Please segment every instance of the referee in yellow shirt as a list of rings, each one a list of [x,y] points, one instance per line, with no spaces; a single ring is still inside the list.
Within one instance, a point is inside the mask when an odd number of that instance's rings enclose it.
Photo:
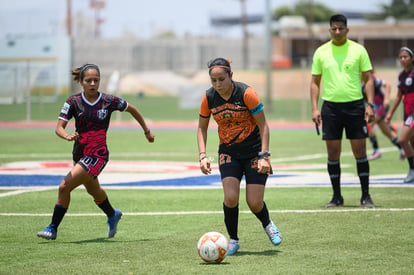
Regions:
[[[360,181],[362,194],[360,204],[364,208],[374,208],[375,206],[369,194],[369,164],[366,153],[367,123],[374,119],[373,103],[374,91],[373,79],[371,73],[372,67],[368,53],[363,46],[347,38],[349,30],[347,26],[347,19],[344,15],[339,14],[331,16],[329,31],[332,39],[318,47],[313,55],[312,70],[312,77],[310,91],[312,110],[312,119],[318,126],[322,121],[322,139],[325,140],[328,154],[327,167],[333,190],[333,197],[326,207],[344,206],[344,200],[341,194],[340,178],[341,174],[340,160],[343,130],[345,129],[346,138],[349,139],[356,162],[357,171]],[[367,102],[365,106],[361,86],[362,80],[365,84]],[[321,89],[322,89],[321,98],[323,102],[320,112],[318,108],[318,104]]]

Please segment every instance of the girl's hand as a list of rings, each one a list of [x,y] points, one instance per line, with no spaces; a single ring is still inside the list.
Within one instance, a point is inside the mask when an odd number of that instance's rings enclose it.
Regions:
[[[200,169],[202,173],[207,175],[212,173],[211,172],[210,161],[206,156],[201,159],[200,160]]]
[[[68,141],[70,141],[77,140],[79,136],[78,132],[74,132],[74,133],[69,134],[64,138]]]
[[[272,174],[272,170],[270,162],[270,157],[268,156],[264,157],[259,157],[258,162],[258,173],[265,174]]]
[[[155,138],[155,136],[151,130],[148,130],[148,131],[144,133],[146,138],[147,138],[148,142],[153,143]]]

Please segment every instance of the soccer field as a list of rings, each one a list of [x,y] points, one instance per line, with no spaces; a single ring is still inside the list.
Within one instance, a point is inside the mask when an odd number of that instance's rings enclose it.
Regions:
[[[249,212],[243,198],[240,204],[241,211],[239,228],[241,241],[241,251],[235,256],[229,256],[219,265],[205,264],[198,256],[196,249],[197,240],[204,233],[210,231],[225,232],[221,208],[222,194],[220,189],[107,189],[113,205],[125,211],[114,239],[106,239],[107,230],[106,219],[83,189],[73,191],[71,206],[59,230],[57,241],[46,241],[36,237],[36,232],[49,223],[50,215],[56,195],[56,190],[39,190],[0,197],[1,221],[0,225],[2,253],[0,259],[1,274],[212,274],[359,274],[409,274],[413,271],[412,252],[414,208],[411,208],[414,188],[397,188],[380,187],[371,189],[378,207],[374,210],[363,210],[359,208],[359,187],[345,187],[344,194],[346,207],[336,210],[322,208],[329,192],[329,188],[268,188],[265,197],[271,215],[283,234],[284,241],[278,248],[271,245],[256,218]]]
[[[240,200],[240,252],[234,256],[229,256],[220,265],[205,264],[198,256],[196,246],[199,237],[210,230],[225,233],[222,210],[222,193],[216,168],[212,176],[203,176],[198,170],[195,130],[191,129],[179,131],[153,127],[156,137],[154,145],[146,143],[140,131],[115,127],[108,135],[111,159],[101,178],[112,204],[124,212],[116,238],[107,239],[106,219],[83,188],[73,191],[70,208],[60,227],[56,241],[46,241],[36,237],[36,233],[49,223],[52,210],[56,200],[58,180],[69,170],[71,144],[58,139],[51,129],[1,129],[0,144],[8,144],[0,154],[0,244],[2,251],[0,258],[0,274],[253,274],[410,274],[414,268],[412,260],[414,232],[414,189],[412,185],[402,183],[408,165],[398,160],[398,151],[379,134],[379,140],[383,150],[383,157],[371,163],[371,194],[377,207],[374,211],[359,208],[360,191],[355,174],[355,164],[347,142],[344,140],[342,163],[345,207],[338,209],[324,209],[324,204],[330,199],[331,191],[326,173],[326,158],[324,145],[312,128],[296,129],[271,129],[272,162],[276,173],[270,178],[265,197],[271,216],[281,230],[284,240],[278,248],[271,245],[258,221],[248,210],[242,189]],[[209,136],[208,152],[213,158],[217,149],[216,133],[213,128]],[[18,184],[3,184],[14,181]]]

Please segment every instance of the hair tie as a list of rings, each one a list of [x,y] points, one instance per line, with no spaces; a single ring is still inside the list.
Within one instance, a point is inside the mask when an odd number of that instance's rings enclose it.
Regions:
[[[88,64],[84,65],[82,69],[80,71],[79,76],[81,80],[83,79],[83,75],[86,69],[93,68],[97,70],[99,75],[100,75],[100,71],[97,65],[93,64]]]
[[[223,68],[230,70],[232,69],[228,66],[220,65],[213,65],[215,66],[211,66],[210,69],[209,67],[210,71],[214,68],[220,67]]]
[[[414,55],[412,50],[409,48],[404,46],[404,48],[403,46],[400,50],[400,52],[403,51],[407,51],[410,55],[412,58],[413,56]]]

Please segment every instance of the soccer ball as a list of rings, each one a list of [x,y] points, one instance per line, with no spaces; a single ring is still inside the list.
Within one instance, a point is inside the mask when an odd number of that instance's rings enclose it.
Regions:
[[[202,260],[209,263],[219,263],[226,257],[229,245],[228,240],[224,235],[218,232],[207,232],[198,240],[197,247],[198,253]]]

